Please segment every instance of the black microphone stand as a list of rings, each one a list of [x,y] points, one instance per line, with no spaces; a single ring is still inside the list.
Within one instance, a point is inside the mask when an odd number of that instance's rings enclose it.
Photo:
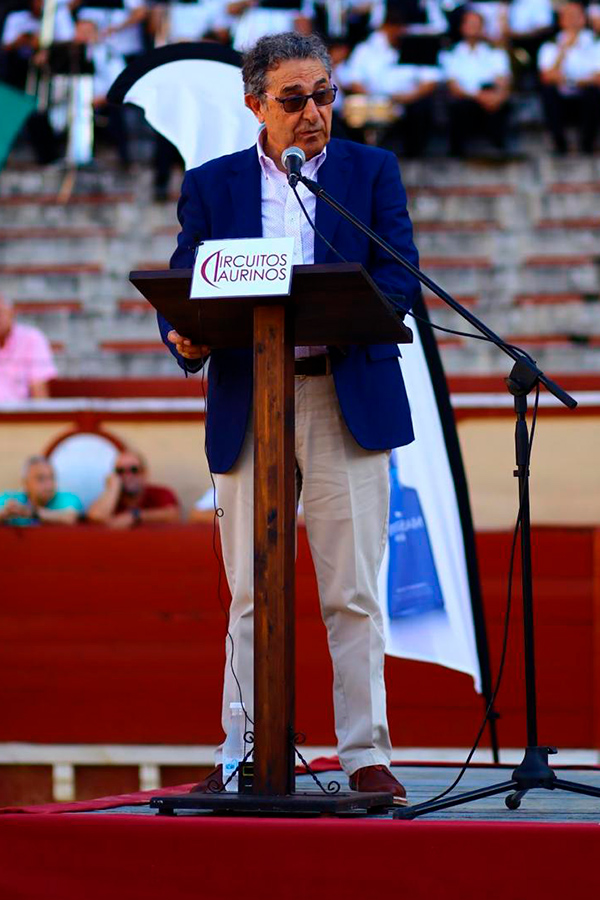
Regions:
[[[414,805],[394,812],[394,818],[412,818],[506,792],[505,804],[511,811],[518,808],[525,793],[532,789],[561,790],[600,798],[600,789],[558,778],[548,762],[548,755],[558,753],[555,747],[538,746],[532,574],[531,561],[531,535],[529,489],[529,436],[526,418],[528,394],[541,383],[566,407],[573,410],[577,405],[576,400],[542,372],[534,361],[516,348],[509,345],[486,325],[333,198],[316,182],[299,174],[298,178],[311,192],[334,209],[344,218],[373,241],[484,336],[510,357],[515,363],[505,382],[513,398],[516,417],[515,436],[516,458],[516,475],[519,485],[521,541],[521,572],[523,615],[527,732],[527,744],[522,762],[513,770],[511,779],[482,788],[443,798]]]

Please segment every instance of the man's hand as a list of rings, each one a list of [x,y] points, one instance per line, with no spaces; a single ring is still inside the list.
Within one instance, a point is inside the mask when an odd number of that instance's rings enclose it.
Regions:
[[[28,504],[23,504],[13,498],[6,500],[6,502],[0,510],[0,520],[4,520],[18,517],[25,518],[31,518],[33,510]]]
[[[210,355],[210,347],[203,345],[194,345],[191,340],[180,335],[175,330],[171,330],[167,335],[167,339],[175,346],[178,353],[186,359],[199,359]]]
[[[489,112],[494,112],[500,108],[508,99],[508,93],[500,87],[496,87],[492,88],[485,88],[479,91],[476,97],[477,100],[482,107]]]
[[[127,510],[112,516],[107,522],[107,525],[111,528],[117,530],[122,530],[132,528],[136,520],[134,515],[131,511]]]

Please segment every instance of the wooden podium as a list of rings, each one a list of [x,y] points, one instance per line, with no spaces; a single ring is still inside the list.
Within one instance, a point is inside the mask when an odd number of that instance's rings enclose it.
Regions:
[[[192,270],[132,272],[129,279],[179,333],[211,348],[254,347],[254,793],[197,793],[178,797],[154,798],[150,804],[164,814],[186,809],[218,810],[222,812],[343,813],[378,811],[392,805],[391,794],[295,792],[294,727],[295,682],[294,595],[296,494],[295,476],[294,346],[409,343],[412,335],[360,264],[294,266],[291,295],[282,297],[250,297],[189,299]]]

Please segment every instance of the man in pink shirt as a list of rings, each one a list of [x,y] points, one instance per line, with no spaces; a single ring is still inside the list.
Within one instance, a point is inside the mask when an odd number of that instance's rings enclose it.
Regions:
[[[30,397],[37,398],[45,398],[49,396],[48,381],[57,375],[49,342],[40,330],[32,326],[20,324],[14,321],[14,312],[10,303],[0,294],[0,402],[25,400]]]

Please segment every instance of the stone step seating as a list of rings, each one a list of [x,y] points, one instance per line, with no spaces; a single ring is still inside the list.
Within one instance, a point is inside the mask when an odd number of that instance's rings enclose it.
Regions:
[[[502,335],[509,335],[557,372],[600,369],[600,276],[597,250],[600,233],[600,159],[556,158],[541,155],[528,161],[497,165],[434,160],[405,162],[402,167],[423,270]],[[128,271],[138,268],[164,268],[174,248],[178,230],[175,213],[177,193],[174,180],[171,204],[151,203],[151,171],[141,166],[129,178],[100,163],[98,170],[78,173],[69,202],[57,202],[65,174],[53,168],[7,167],[0,176],[0,277],[3,291],[15,300],[21,318],[42,327],[58,350],[60,373],[74,376],[175,376],[179,374],[158,338],[154,313],[128,282]],[[438,334],[446,368],[451,374],[505,370],[503,356],[481,342]],[[466,323],[426,291],[427,303],[433,320],[446,327],[468,330]]]

